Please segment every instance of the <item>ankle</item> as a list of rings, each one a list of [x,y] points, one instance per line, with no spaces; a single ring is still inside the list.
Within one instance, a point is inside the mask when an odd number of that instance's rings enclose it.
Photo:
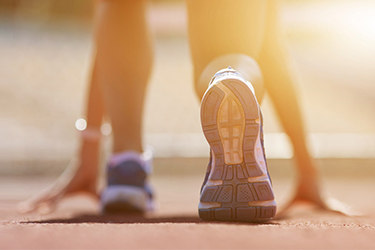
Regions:
[[[111,166],[116,166],[126,161],[133,161],[139,163],[147,173],[151,173],[152,172],[153,164],[152,165],[153,159],[153,153],[152,148],[146,146],[146,150],[142,152],[140,152],[132,150],[128,150],[116,153],[113,153],[109,161]]]
[[[227,68],[230,66],[237,71],[248,81],[254,86],[257,97],[259,101],[261,100],[265,90],[264,87],[262,74],[260,68],[255,60],[249,56],[242,54],[226,54],[216,58],[207,64],[204,68],[200,70],[198,69],[196,73],[197,74],[195,87],[197,95],[202,98],[208,86],[208,84],[216,72],[222,69]]]

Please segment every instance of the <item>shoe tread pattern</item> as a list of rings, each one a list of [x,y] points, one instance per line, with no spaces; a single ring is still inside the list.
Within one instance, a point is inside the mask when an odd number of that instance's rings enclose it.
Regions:
[[[218,186],[208,186],[203,189],[201,195],[200,202],[213,202],[222,204],[220,208],[201,208],[198,215],[204,220],[242,221],[251,222],[265,221],[274,217],[276,212],[276,206],[269,206],[255,205],[249,206],[249,202],[268,201],[274,200],[273,191],[268,181],[249,182],[248,178],[261,176],[265,174],[261,169],[255,159],[254,150],[259,132],[260,126],[257,122],[260,116],[257,102],[251,91],[244,83],[233,80],[227,80],[220,83],[226,86],[220,89],[220,85],[212,86],[202,102],[201,116],[202,126],[205,136],[211,147],[214,153],[214,158],[215,165],[209,178],[212,180],[222,180],[223,184]],[[244,111],[244,126],[239,128],[243,134],[242,141],[242,145],[243,156],[242,161],[237,164],[227,164],[229,155],[225,153],[223,144],[226,143],[223,134],[227,135],[228,127],[224,133],[219,130],[224,127],[216,124],[222,122],[218,119],[219,107],[223,107],[227,110],[230,110],[229,103],[221,106],[221,104],[228,94],[228,89],[235,95]],[[233,123],[231,129],[235,129],[242,124]],[[232,102],[232,107],[238,105],[238,102]],[[230,139],[234,139],[233,132]],[[216,93],[211,95],[210,91]],[[209,118],[205,119],[207,113]]]

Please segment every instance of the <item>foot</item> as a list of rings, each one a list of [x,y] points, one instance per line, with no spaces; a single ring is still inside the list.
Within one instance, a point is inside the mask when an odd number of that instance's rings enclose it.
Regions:
[[[141,154],[132,151],[128,151],[123,153],[113,155],[108,165],[107,174],[107,186],[104,190],[101,196],[102,213],[143,213],[153,209],[153,195],[150,187],[147,182],[147,178],[152,169],[152,151],[147,151]]]
[[[206,177],[202,187],[199,206],[199,217],[204,220],[228,221],[261,222],[272,219],[276,213],[276,204],[267,168],[263,145],[262,120],[260,109],[252,86],[236,71],[229,67],[216,73],[209,86],[202,100],[201,107],[201,121],[204,134],[211,148],[211,158]]]

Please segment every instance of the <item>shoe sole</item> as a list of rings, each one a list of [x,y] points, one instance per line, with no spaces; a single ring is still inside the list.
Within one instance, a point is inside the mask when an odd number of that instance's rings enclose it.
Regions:
[[[212,165],[211,172],[201,194],[199,206],[199,217],[204,220],[225,221],[262,222],[272,219],[276,213],[276,205],[263,153],[263,149],[260,140],[260,113],[257,101],[252,92],[246,84],[240,80],[227,78],[210,86],[203,98],[201,108],[201,121],[204,134],[212,150]]]
[[[144,189],[132,186],[120,185],[115,186],[110,186],[106,188],[103,192],[101,196],[102,213],[143,213],[152,210],[153,205],[148,193]]]

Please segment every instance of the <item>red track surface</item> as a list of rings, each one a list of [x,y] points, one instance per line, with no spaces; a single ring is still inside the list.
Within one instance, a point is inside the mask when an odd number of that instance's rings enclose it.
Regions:
[[[296,249],[337,248],[370,249],[375,246],[375,202],[373,198],[374,184],[373,180],[330,180],[330,189],[334,195],[347,203],[351,203],[357,211],[365,212],[366,216],[353,218],[333,213],[314,211],[307,207],[301,207],[293,212],[289,217],[272,221],[266,224],[214,223],[202,222],[197,216],[196,207],[198,196],[200,177],[171,177],[154,177],[154,183],[159,195],[160,206],[157,212],[143,217],[126,215],[118,216],[102,216],[97,213],[97,206],[93,201],[80,197],[72,198],[64,201],[54,213],[47,215],[40,215],[36,213],[24,215],[16,213],[15,209],[17,202],[44,187],[51,182],[52,178],[1,178],[0,205],[0,249],[7,249],[171,249],[241,249],[292,248]],[[288,184],[276,179],[274,183],[276,195],[280,200]]]

